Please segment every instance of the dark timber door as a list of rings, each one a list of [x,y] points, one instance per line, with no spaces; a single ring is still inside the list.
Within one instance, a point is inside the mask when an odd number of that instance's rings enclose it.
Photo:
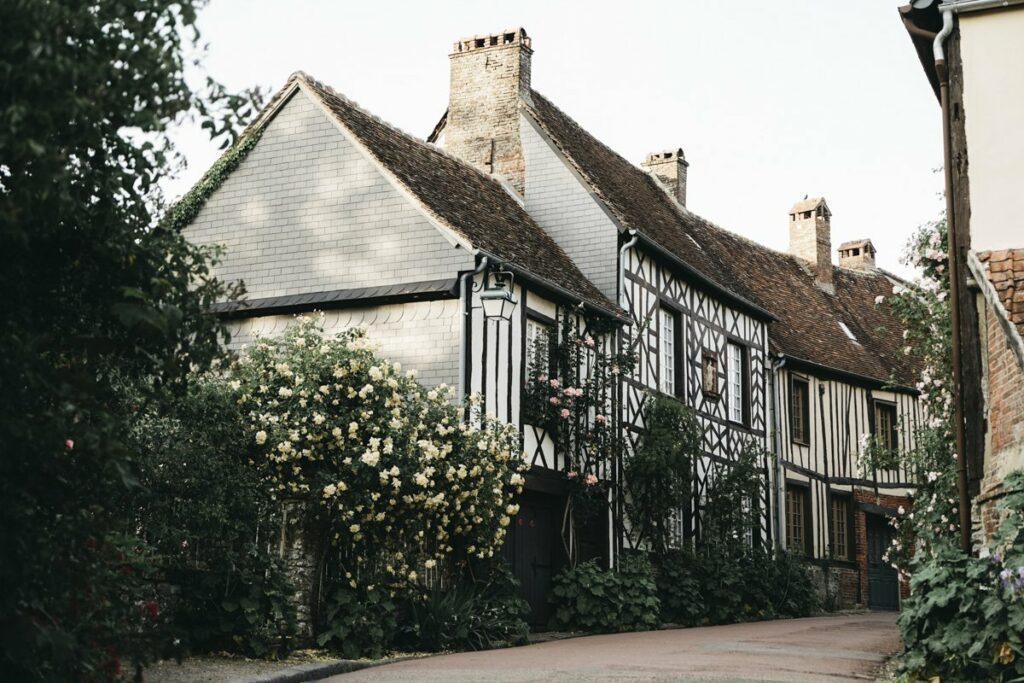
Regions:
[[[868,606],[873,609],[896,610],[899,606],[899,592],[896,570],[882,558],[891,544],[894,531],[883,516],[866,513],[868,592]]]
[[[520,509],[514,520],[509,547],[514,573],[520,584],[520,592],[530,605],[529,623],[533,626],[545,627],[548,620],[548,594],[559,557],[557,545],[558,537],[558,497],[528,492],[519,499]]]

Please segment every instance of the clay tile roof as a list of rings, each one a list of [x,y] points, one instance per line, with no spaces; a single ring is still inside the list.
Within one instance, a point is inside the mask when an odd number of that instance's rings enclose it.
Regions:
[[[536,223],[513,196],[496,180],[437,148],[395,128],[369,113],[353,102],[304,73],[299,72],[291,76],[306,85],[347,130],[357,137],[374,158],[412,194],[433,217],[479,249],[544,284],[563,290],[572,297],[613,315],[621,315],[621,310],[604,296],[580,271],[559,245]]]
[[[625,228],[636,230],[711,281],[775,315],[777,319],[769,324],[769,341],[772,349],[789,357],[885,383],[894,380],[904,387],[914,386],[921,369],[903,353],[902,328],[885,303],[876,306],[876,298],[890,296],[898,279],[880,270],[863,272],[834,267],[834,294],[819,288],[805,263],[792,256],[771,249],[723,229],[680,206],[650,176],[605,146],[537,92],[524,107]],[[798,202],[793,211],[814,210],[823,200],[819,198]]]
[[[1016,249],[977,252],[977,258],[986,266],[986,275],[992,284],[1008,318],[1015,326],[1022,337],[1024,337],[1024,248]]]
[[[812,198],[809,198],[796,202],[790,210],[789,214],[815,210],[824,200],[820,197],[816,197]]]

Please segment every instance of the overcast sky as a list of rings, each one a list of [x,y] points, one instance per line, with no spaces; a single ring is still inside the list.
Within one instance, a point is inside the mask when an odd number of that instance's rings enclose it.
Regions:
[[[745,0],[677,0],[669,2],[423,1],[213,0],[199,18],[204,41],[209,42],[208,71],[233,89],[257,84],[278,89],[292,71],[303,69],[403,130],[425,139],[447,106],[450,47],[457,38],[523,25],[533,40],[533,86],[599,138],[635,164],[651,151],[682,146],[689,162],[688,207],[719,225],[779,249],[787,248],[787,209],[806,194],[825,196],[833,212],[833,249],[844,240],[871,237],[881,266],[906,274],[898,259],[913,228],[941,211],[941,146],[939,108],[898,16],[896,0],[788,0],[772,2]],[[178,135],[190,167],[167,187],[173,196],[185,192],[219,154],[195,129]]]

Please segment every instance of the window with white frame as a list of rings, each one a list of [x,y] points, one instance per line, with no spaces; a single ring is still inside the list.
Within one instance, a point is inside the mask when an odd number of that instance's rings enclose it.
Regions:
[[[746,407],[748,382],[747,373],[746,350],[742,345],[730,342],[727,347],[728,406],[729,420],[746,425],[747,419],[747,405]]]
[[[546,375],[550,370],[550,346],[551,326],[533,318],[527,318],[526,333],[526,356],[528,372],[535,377],[542,374]]]
[[[661,356],[659,390],[664,393],[673,396],[677,394],[677,376],[678,328],[676,314],[670,310],[662,308],[659,316],[660,320],[659,339],[661,347]]]

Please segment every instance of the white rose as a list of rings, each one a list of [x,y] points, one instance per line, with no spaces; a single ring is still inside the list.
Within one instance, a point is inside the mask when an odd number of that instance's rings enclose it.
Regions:
[[[255,436],[255,440],[257,444],[262,445],[267,441],[268,436],[266,432],[260,429]]]

